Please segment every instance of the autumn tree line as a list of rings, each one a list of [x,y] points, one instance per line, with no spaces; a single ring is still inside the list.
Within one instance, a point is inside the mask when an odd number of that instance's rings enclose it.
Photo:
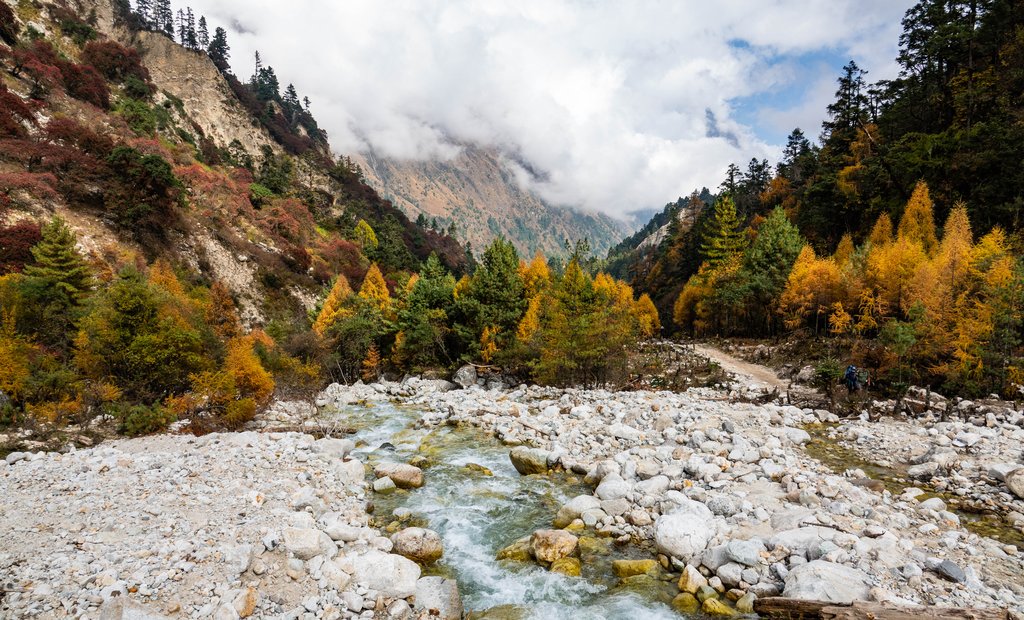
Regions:
[[[76,237],[67,223],[58,218],[45,225],[23,264],[0,277],[0,424],[80,425],[103,413],[117,420],[120,432],[137,435],[161,429],[178,419],[189,419],[196,428],[236,428],[248,421],[279,391],[316,389],[328,380],[375,380],[384,374],[446,369],[470,361],[547,383],[594,385],[621,378],[626,349],[639,338],[653,336],[660,328],[654,306],[646,295],[636,299],[628,286],[601,273],[593,277],[581,269],[576,256],[561,273],[553,274],[541,254],[524,263],[509,242],[498,239],[485,252],[475,274],[457,279],[432,254],[418,273],[395,272],[389,282],[375,262],[355,287],[339,274],[304,327],[273,335],[261,329],[244,329],[231,295],[223,283],[201,283],[162,259],[147,265],[141,257],[128,254],[115,266],[91,262],[76,248]],[[372,245],[375,233],[365,220],[358,226],[362,244]]]

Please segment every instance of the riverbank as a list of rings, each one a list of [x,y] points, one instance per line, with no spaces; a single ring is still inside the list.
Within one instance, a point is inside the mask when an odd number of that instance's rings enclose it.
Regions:
[[[726,613],[748,609],[752,599],[780,595],[838,601],[861,599],[946,606],[1022,609],[1024,562],[1016,546],[966,530],[950,500],[885,486],[865,463],[815,459],[807,426],[815,423],[832,444],[872,453],[891,464],[961,450],[960,464],[977,457],[971,468],[941,468],[968,495],[998,495],[1002,509],[1020,506],[1001,482],[970,477],[996,458],[1013,465],[1021,419],[1008,412],[974,437],[966,427],[892,421],[840,423],[832,414],[768,402],[776,388],[744,381],[675,393],[512,387],[462,376],[466,389],[446,381],[411,378],[399,383],[328,387],[314,404],[278,402],[245,433],[161,436],[115,441],[70,453],[13,454],[1,465],[0,550],[1,616],[50,618],[355,618],[406,618],[426,615],[429,603],[453,618],[474,609],[478,617],[544,617],[578,610],[577,617],[666,617],[698,607]],[[409,526],[429,528],[414,540],[441,544],[444,557],[419,565],[405,558]],[[307,432],[269,432],[284,427]]]

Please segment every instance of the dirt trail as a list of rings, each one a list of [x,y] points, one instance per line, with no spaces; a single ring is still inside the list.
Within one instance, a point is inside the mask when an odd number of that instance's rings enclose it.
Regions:
[[[726,371],[749,378],[751,382],[761,384],[784,391],[789,389],[790,382],[781,379],[769,368],[744,361],[728,354],[716,348],[701,344],[696,344],[692,347],[696,353],[715,361]]]

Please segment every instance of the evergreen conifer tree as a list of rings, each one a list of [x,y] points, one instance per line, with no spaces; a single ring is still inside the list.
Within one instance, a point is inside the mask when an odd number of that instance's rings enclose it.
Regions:
[[[208,50],[210,43],[210,36],[207,22],[205,16],[200,16],[198,23],[197,42],[200,50]]]
[[[742,252],[745,245],[745,241],[741,228],[741,224],[736,212],[735,204],[730,196],[726,195],[718,199],[714,206],[713,215],[703,242],[701,248],[705,261],[712,265],[716,265]]]
[[[35,262],[25,268],[25,296],[31,306],[31,311],[25,313],[33,331],[45,343],[63,348],[69,345],[83,300],[89,294],[93,281],[91,269],[76,248],[76,236],[64,220],[58,217],[42,228],[42,240],[31,249]]]
[[[207,51],[211,59],[218,67],[221,71],[225,71],[229,68],[230,48],[227,39],[226,31],[221,27],[217,27],[215,31],[212,39],[207,47]]]

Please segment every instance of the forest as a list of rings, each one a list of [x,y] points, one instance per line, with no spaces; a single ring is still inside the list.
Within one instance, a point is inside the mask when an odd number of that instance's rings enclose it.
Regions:
[[[938,2],[921,0],[905,14],[898,61],[902,70],[896,79],[870,84],[865,70],[851,60],[843,69],[817,144],[800,129],[793,130],[774,169],[764,160],[751,159],[745,170],[732,164],[714,195],[705,188],[667,205],[650,226],[609,253],[608,270],[652,297],[671,332],[682,335],[796,339],[822,343],[836,355],[871,371],[880,387],[898,392],[912,382],[958,394],[1019,396],[1024,377],[1024,270],[1021,265],[1024,137],[1024,6],[1012,0]],[[665,239],[655,247],[638,248],[645,237],[667,225]]]

